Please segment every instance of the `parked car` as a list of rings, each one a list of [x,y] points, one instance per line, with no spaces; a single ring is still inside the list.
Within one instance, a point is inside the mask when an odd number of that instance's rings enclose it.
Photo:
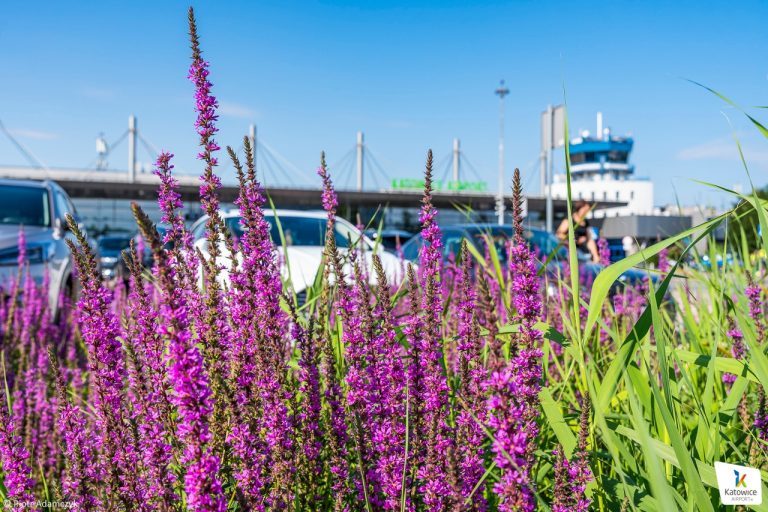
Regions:
[[[58,309],[60,293],[72,297],[76,289],[72,269],[71,253],[64,239],[72,236],[68,229],[65,218],[66,214],[71,214],[77,219],[76,210],[65,191],[53,181],[35,181],[0,179],[0,283],[6,290],[8,284],[18,273],[18,257],[19,253],[18,240],[19,229],[23,225],[26,241],[26,253],[31,275],[37,283],[42,283],[46,270],[49,277],[49,305],[55,313]]]
[[[289,280],[295,292],[300,295],[313,284],[319,268],[324,250],[327,225],[326,212],[283,210],[265,211],[264,215],[271,227],[271,238],[280,253],[280,271],[284,280]],[[400,262],[398,258],[387,252],[380,246],[376,248],[374,243],[350,223],[342,218],[337,218],[335,224],[335,240],[340,252],[345,253],[349,248],[350,240],[354,243],[361,239],[367,266],[372,270],[372,256],[375,252],[381,259],[388,281],[394,282],[400,279]],[[208,245],[205,235],[205,226],[208,216],[203,216],[191,227],[196,246],[204,255],[208,256]],[[239,210],[235,209],[221,214],[229,231],[239,238],[243,236],[243,228],[240,223],[241,216]],[[230,266],[229,258],[221,257],[220,263],[225,269],[224,276],[226,280],[226,268]],[[369,270],[368,275],[372,285],[376,282],[375,272]],[[347,275],[351,275],[351,269],[346,262],[344,271]],[[227,254],[222,244],[221,254]]]
[[[391,252],[396,252],[398,244],[401,246],[414,236],[412,233],[402,230],[383,230],[379,231],[375,229],[369,229],[364,232],[371,240],[382,245],[387,250]]]
[[[111,280],[119,278],[127,279],[128,273],[122,255],[122,251],[129,248],[131,237],[123,235],[104,235],[98,239],[96,244],[98,263],[101,276],[105,280]]]
[[[509,225],[475,224],[460,225],[441,227],[443,247],[443,257],[445,261],[459,254],[462,240],[466,239],[475,245],[482,254],[485,250],[488,240],[492,240],[502,264],[506,264],[507,253],[506,249],[507,243],[514,236],[514,227]],[[567,251],[558,239],[552,234],[544,230],[536,229],[525,229],[524,236],[530,247],[540,261],[547,261],[547,274],[555,278],[567,260]],[[591,262],[589,255],[578,253],[580,273],[588,280],[594,279],[604,266]],[[420,248],[423,242],[421,235],[416,235],[403,246],[403,255],[406,260],[417,261]],[[619,283],[637,283],[648,277],[646,273],[636,269],[630,269],[619,277]]]
[[[151,249],[147,243],[145,243],[141,234],[137,233],[133,238],[133,239],[138,251],[142,252],[141,257],[144,268],[149,269],[153,267],[154,263],[154,258]],[[157,224],[155,227],[161,240],[164,238],[169,226],[165,224]],[[167,249],[173,249],[174,243],[170,242],[163,245]]]

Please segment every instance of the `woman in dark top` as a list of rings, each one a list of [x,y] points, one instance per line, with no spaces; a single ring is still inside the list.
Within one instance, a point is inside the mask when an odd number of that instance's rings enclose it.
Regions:
[[[573,217],[574,227],[574,233],[577,249],[583,252],[590,254],[593,262],[598,263],[600,260],[597,248],[596,241],[592,238],[589,221],[586,217],[591,210],[591,206],[585,201],[580,200],[574,203]],[[563,219],[557,230],[556,234],[559,239],[565,242],[568,238],[568,232],[569,224],[568,219]]]

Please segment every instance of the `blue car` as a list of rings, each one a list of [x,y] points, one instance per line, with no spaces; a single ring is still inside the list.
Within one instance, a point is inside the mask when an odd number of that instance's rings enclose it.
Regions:
[[[469,240],[482,254],[485,250],[488,240],[492,240],[502,264],[506,264],[507,253],[506,248],[507,243],[514,236],[514,228],[510,225],[476,224],[466,224],[442,227],[443,259],[447,262],[452,256],[458,255],[463,239]],[[560,241],[552,234],[544,230],[531,228],[524,231],[524,236],[531,249],[540,261],[548,260],[547,273],[553,277],[557,277],[567,260],[567,251]],[[589,255],[579,253],[579,262],[580,274],[588,280],[593,279],[605,266],[590,261]],[[417,262],[419,250],[423,242],[421,235],[417,234],[402,246],[404,259]],[[629,269],[619,277],[616,288],[622,283],[635,284],[647,279],[648,274],[638,269]]]

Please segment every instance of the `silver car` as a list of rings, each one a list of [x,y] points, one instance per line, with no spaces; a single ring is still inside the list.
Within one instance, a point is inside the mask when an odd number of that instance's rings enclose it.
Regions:
[[[69,213],[76,217],[76,211],[71,201],[63,189],[53,181],[32,181],[0,179],[0,285],[7,291],[10,281],[18,274],[18,237],[20,226],[24,229],[26,239],[27,257],[31,274],[39,285],[42,281],[47,269],[50,281],[49,303],[53,311],[57,311],[60,293],[72,297],[75,289],[70,250],[65,242],[65,237],[71,237],[66,225],[65,215]]]

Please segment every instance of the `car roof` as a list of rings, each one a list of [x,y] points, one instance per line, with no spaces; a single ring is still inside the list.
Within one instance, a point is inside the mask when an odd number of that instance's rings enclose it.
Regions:
[[[510,233],[513,231],[514,227],[508,224],[504,225],[485,223],[466,223],[464,224],[457,224],[442,226],[441,229],[444,232],[452,230],[461,230],[467,235],[473,235],[473,233],[481,233],[489,231],[493,232],[494,231],[498,232],[500,228],[506,233]],[[554,235],[545,230],[538,228],[525,228],[525,231],[533,234],[554,236]],[[405,243],[417,243],[421,237],[421,233],[416,233]]]
[[[103,235],[98,238],[99,241],[104,240],[109,240],[113,239],[120,240],[129,240],[133,237],[132,236],[128,234],[124,234],[126,235]]]
[[[49,188],[55,184],[49,180],[28,180],[22,179],[0,178],[0,186],[20,186],[36,188]]]
[[[445,226],[445,229],[452,227],[456,227],[468,230],[494,230],[501,229],[505,231],[509,231],[514,230],[514,226],[510,224],[498,225],[500,224],[482,223],[466,223],[464,224],[458,224]],[[547,231],[539,228],[529,227],[524,227],[524,230],[539,233],[547,233]]]
[[[299,216],[309,218],[326,218],[328,213],[323,210],[305,210],[277,209],[273,210],[270,208],[263,208],[263,216],[272,216],[277,215],[278,217],[285,216]],[[231,218],[240,216],[240,212],[238,208],[234,208],[221,212],[222,218]]]
[[[393,236],[398,235],[411,237],[415,234],[404,230],[390,229],[385,229],[380,232],[382,236]],[[366,234],[370,233],[375,235],[379,233],[377,229],[373,228],[364,230]]]

